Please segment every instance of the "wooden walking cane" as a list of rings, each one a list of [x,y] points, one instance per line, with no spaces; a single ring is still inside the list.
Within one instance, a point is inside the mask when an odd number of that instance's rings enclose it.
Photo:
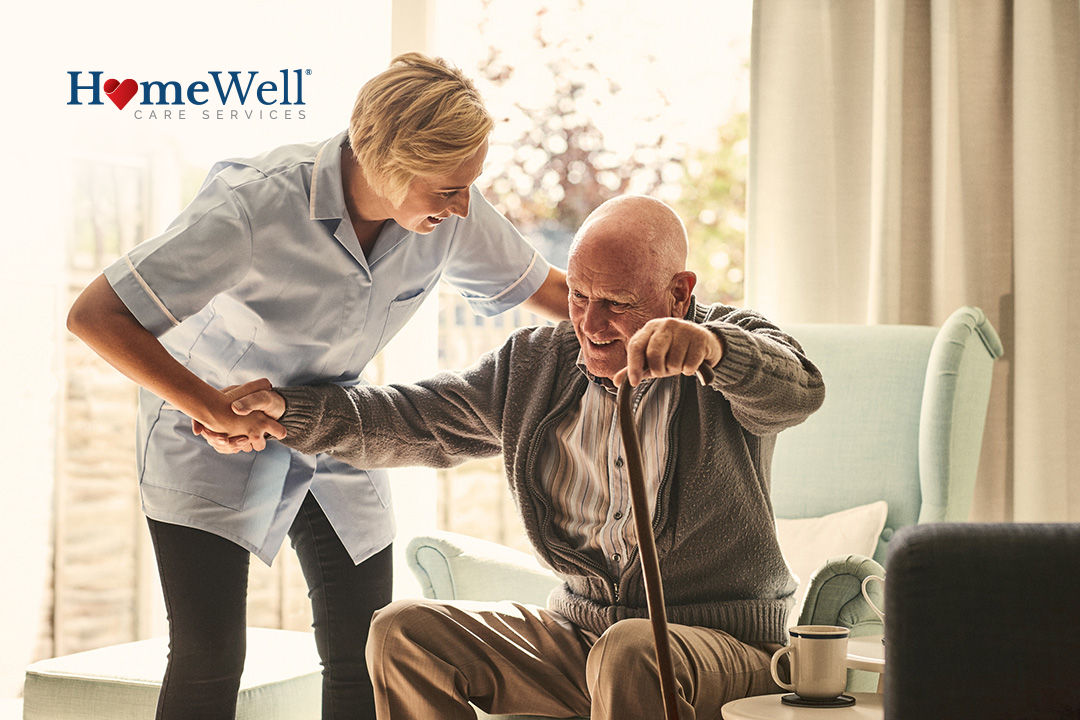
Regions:
[[[666,720],[679,720],[673,663],[671,653],[661,577],[645,490],[642,457],[631,406],[631,387],[628,379],[624,378],[618,390],[619,423],[625,451],[631,498],[631,504],[638,541],[639,557],[644,577],[648,609],[654,637],[655,648]],[[703,384],[711,383],[714,375],[710,367],[703,365],[698,371],[698,376]]]

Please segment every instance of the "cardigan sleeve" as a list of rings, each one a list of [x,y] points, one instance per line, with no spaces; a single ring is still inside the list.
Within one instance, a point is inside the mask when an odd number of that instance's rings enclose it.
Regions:
[[[429,379],[412,384],[339,386],[325,385],[276,388],[286,400],[286,413],[279,419],[289,432],[283,443],[306,454],[329,453],[349,464],[364,468],[410,466],[449,467],[473,458],[497,455],[502,451],[503,410],[507,391],[506,379],[511,340],[502,347],[486,354],[470,368],[457,372],[442,372]]]
[[[820,371],[804,354],[799,343],[757,313],[739,309],[715,319],[711,317],[704,323],[719,337],[725,353],[715,369],[712,388],[724,394],[731,406],[733,415],[746,430],[756,435],[772,434],[802,422],[821,406],[825,395],[825,387]]]

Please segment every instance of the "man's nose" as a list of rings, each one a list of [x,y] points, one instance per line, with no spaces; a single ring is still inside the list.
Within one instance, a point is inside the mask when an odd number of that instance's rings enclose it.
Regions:
[[[608,325],[609,319],[609,315],[603,303],[590,301],[585,308],[583,320],[583,328],[587,334],[593,334],[603,329]]]

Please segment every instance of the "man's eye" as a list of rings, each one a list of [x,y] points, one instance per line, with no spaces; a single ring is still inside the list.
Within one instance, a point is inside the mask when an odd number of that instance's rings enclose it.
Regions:
[[[629,306],[629,304],[625,302],[609,301],[609,305],[612,310],[619,311],[626,310]]]
[[[446,191],[444,192],[439,192],[438,194],[441,198],[445,199],[449,199],[453,197],[456,191]]]

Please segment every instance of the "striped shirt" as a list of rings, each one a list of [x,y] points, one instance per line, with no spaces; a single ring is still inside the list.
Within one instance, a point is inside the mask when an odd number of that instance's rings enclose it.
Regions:
[[[609,381],[600,381],[587,373],[579,353],[578,366],[591,380],[579,404],[546,435],[540,455],[540,474],[554,509],[554,524],[571,546],[599,560],[616,579],[621,575],[637,542],[632,512],[629,482],[618,418],[616,391]],[[633,392],[632,403],[641,448],[649,516],[653,516],[659,482],[666,466],[668,450],[668,429],[678,383],[676,377],[643,381]]]

